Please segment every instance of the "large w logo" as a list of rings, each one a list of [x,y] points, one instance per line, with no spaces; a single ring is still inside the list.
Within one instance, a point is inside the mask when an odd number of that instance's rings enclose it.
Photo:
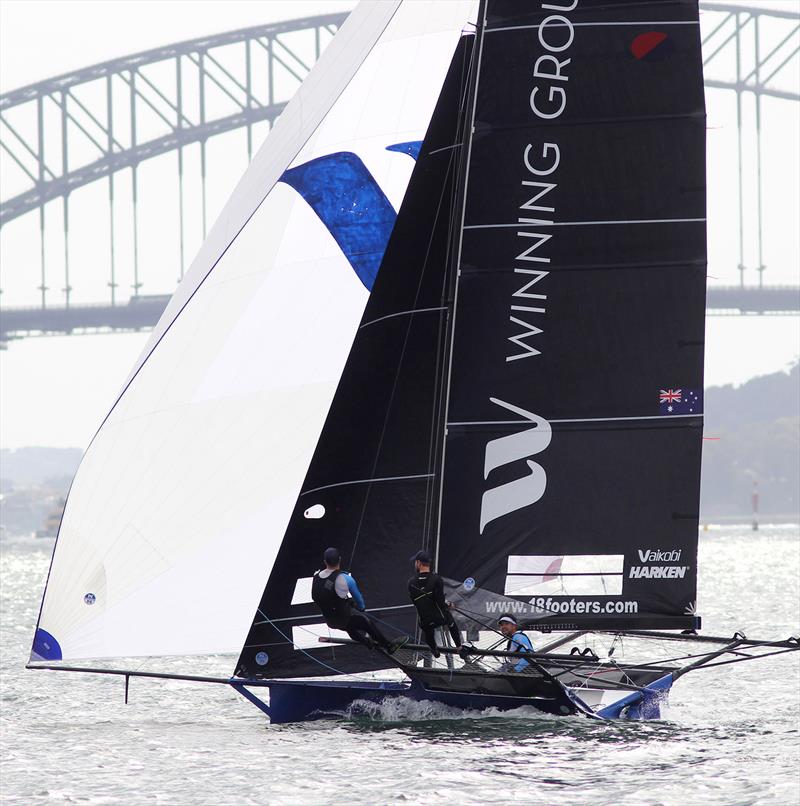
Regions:
[[[485,453],[484,478],[487,479],[492,470],[525,458],[529,473],[520,478],[485,491],[482,498],[480,520],[480,533],[482,534],[486,525],[495,519],[536,502],[543,496],[546,488],[546,473],[540,465],[528,458],[548,448],[552,435],[551,426],[547,420],[523,409],[495,398],[490,398],[491,402],[523,417],[531,422],[531,428],[487,442]]]
[[[315,159],[284,172],[279,180],[294,188],[312,208],[334,238],[367,290],[372,288],[397,216],[396,212],[372,175],[359,157],[351,152],[338,152]],[[387,146],[387,150],[407,154],[416,160],[422,144],[420,140]]]

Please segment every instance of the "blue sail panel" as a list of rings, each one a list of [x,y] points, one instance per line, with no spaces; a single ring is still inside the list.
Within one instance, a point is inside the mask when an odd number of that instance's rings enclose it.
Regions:
[[[336,241],[364,286],[371,290],[396,219],[396,213],[375,179],[358,156],[351,152],[337,152],[310,161],[285,171],[280,180],[295,189],[312,208]]]
[[[416,161],[418,158],[420,150],[422,146],[422,141],[416,140],[418,141],[412,141],[397,143],[386,147],[386,150],[406,154],[410,156]]]

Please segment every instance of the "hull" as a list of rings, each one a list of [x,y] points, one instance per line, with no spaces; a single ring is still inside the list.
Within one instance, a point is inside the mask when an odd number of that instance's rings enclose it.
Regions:
[[[502,680],[483,681],[482,691],[448,689],[437,679],[416,679],[410,682],[288,681],[268,681],[270,700],[268,705],[237,685],[237,690],[268,714],[273,725],[304,721],[342,718],[356,702],[379,703],[391,698],[405,698],[417,701],[431,701],[465,710],[480,711],[491,709],[502,712],[524,707],[531,707],[545,714],[561,716],[579,714],[598,719],[660,719],[660,706],[672,684],[672,675],[666,675],[640,691],[627,692],[596,688],[574,690],[568,687],[531,689],[523,692],[504,685]]]

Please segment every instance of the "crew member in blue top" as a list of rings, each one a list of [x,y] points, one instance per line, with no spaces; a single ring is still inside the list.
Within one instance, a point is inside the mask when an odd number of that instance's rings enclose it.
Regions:
[[[371,648],[376,644],[385,651],[391,654],[408,641],[408,637],[392,643],[388,641],[365,611],[366,607],[364,599],[353,577],[341,570],[341,558],[339,550],[335,548],[328,548],[324,553],[323,558],[326,568],[315,573],[312,583],[312,599],[319,607],[328,626],[332,628],[346,631],[350,638]]]
[[[505,651],[519,653],[523,654],[529,652],[533,652],[533,647],[529,638],[519,627],[516,619],[511,613],[505,613],[498,620],[498,629],[508,640]],[[527,660],[522,659],[516,662],[510,661],[505,665],[509,671],[520,672],[530,665]]]

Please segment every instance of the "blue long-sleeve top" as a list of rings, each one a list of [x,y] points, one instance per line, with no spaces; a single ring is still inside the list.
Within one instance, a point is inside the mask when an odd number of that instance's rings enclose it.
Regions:
[[[362,611],[366,609],[365,601],[360,591],[354,578],[349,573],[343,572],[337,577],[336,586],[338,595],[344,598],[349,594],[353,599],[358,610]],[[343,585],[340,585],[340,579],[346,584],[346,590],[342,590]]]
[[[520,630],[513,634],[508,643],[507,647],[507,651],[520,652],[533,652],[533,647],[530,640],[526,634]],[[513,671],[519,672],[525,669],[529,664],[527,660],[522,659],[513,664]]]

